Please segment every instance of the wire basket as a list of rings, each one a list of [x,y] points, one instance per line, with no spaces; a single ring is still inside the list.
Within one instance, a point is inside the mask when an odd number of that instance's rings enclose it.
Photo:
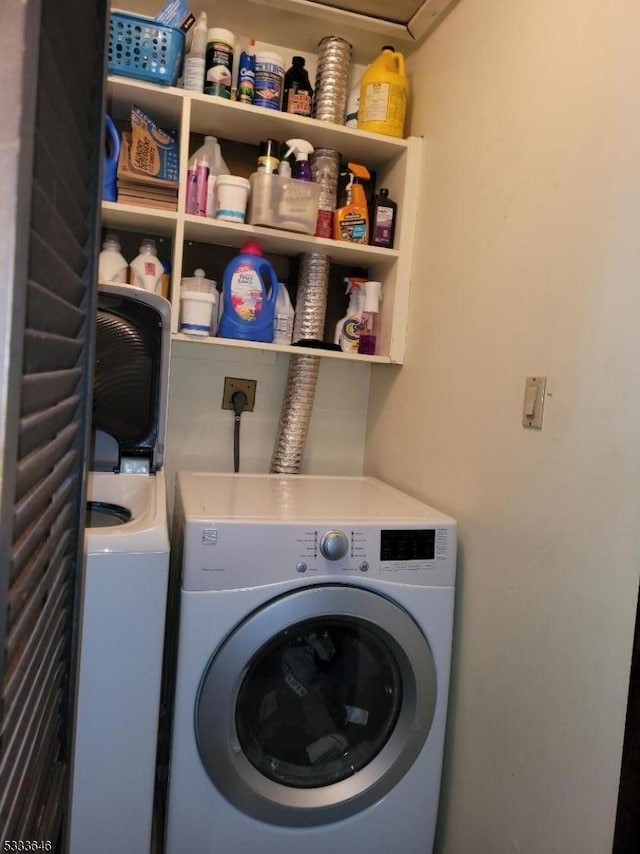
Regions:
[[[108,71],[113,74],[132,77],[146,81],[168,85],[175,85],[179,77],[183,61],[185,41],[184,33],[179,29],[161,24],[151,19],[134,16],[129,14],[112,12],[110,16],[110,29],[108,53]]]

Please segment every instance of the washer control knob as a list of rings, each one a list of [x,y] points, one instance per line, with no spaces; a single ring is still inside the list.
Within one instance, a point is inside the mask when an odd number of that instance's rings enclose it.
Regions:
[[[367,572],[369,569],[369,565],[368,561],[364,560],[366,561],[362,561],[359,567],[360,571],[363,572]]]
[[[298,573],[304,573],[307,569],[307,564],[304,562],[300,562],[296,564],[296,569]]]
[[[329,530],[322,537],[319,546],[321,554],[327,559],[333,561],[339,560],[346,556],[349,550],[349,540],[344,532],[336,530]]]

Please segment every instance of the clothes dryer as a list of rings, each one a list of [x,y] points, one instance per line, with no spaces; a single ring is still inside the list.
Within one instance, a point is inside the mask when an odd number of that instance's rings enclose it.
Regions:
[[[370,854],[423,854],[432,850],[440,786],[452,640],[457,526],[454,520],[374,478],[179,473],[176,502],[176,546],[181,566],[180,617],[167,821],[166,854],[197,851],[203,854],[285,854],[366,851]]]
[[[170,304],[155,294],[124,285],[99,285],[97,314],[93,408],[93,451],[89,479],[82,608],[69,839],[69,854],[138,854],[150,850],[160,692],[169,559],[165,482],[163,468],[170,346]]]

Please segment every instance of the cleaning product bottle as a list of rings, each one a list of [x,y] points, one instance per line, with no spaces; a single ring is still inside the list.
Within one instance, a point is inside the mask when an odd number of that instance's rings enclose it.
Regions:
[[[346,352],[357,353],[358,349],[364,293],[361,288],[367,280],[359,277],[348,277],[343,280],[347,285],[346,294],[350,296],[346,315],[338,321],[335,328],[334,344],[339,345],[342,351]]]
[[[118,132],[113,121],[107,113],[105,116],[105,147],[103,167],[103,179],[102,200],[114,202],[117,200],[117,166],[120,150],[120,140]]]
[[[118,236],[111,233],[106,235],[102,251],[100,252],[98,264],[98,281],[104,283],[114,282],[119,283],[128,283],[128,263],[121,253],[121,247]]]
[[[226,266],[223,276],[223,305],[218,334],[221,337],[270,343],[273,339],[274,311],[279,291],[277,275],[269,261],[263,256],[260,246],[256,242],[248,241],[242,246],[240,254]]]
[[[374,199],[372,216],[371,241],[371,245],[387,248],[393,248],[397,210],[397,203],[389,197],[389,190],[386,188],[380,188]]]
[[[292,178],[305,181],[313,181],[312,173],[308,158],[310,154],[312,154],[314,150],[313,146],[307,141],[302,139],[289,139],[286,144],[290,147],[285,157],[289,157],[292,153],[295,157],[295,162],[292,169]]]
[[[282,111],[289,113],[307,117],[311,117],[313,91],[305,65],[305,59],[301,56],[293,56],[292,65],[285,74],[284,81]]]
[[[333,218],[333,239],[338,240],[364,244],[368,244],[369,221],[367,204],[363,186],[357,182],[355,178],[370,179],[370,173],[365,167],[354,163],[348,163],[349,175],[349,180],[347,188],[347,201],[345,205],[335,210]]]
[[[204,88],[205,66],[208,27],[206,11],[201,11],[194,30],[190,49],[184,61],[183,78],[183,88],[187,90],[202,93]]]
[[[290,299],[286,285],[280,282],[278,286],[278,294],[275,307],[274,316],[274,326],[273,343],[282,344],[292,344],[293,327],[295,312]]]
[[[215,155],[213,163],[211,164],[207,181],[206,203],[205,214],[208,217],[215,217],[217,210],[217,203],[218,199],[216,186],[218,178],[223,175],[230,175],[229,170],[222,156],[219,143],[215,137],[211,137],[215,142]]]
[[[255,39],[251,37],[247,50],[241,52],[239,63],[237,89],[237,101],[247,104],[252,104],[255,90],[255,66],[256,62],[255,51]]]
[[[280,152],[281,146],[280,142],[274,139],[268,139],[261,142],[259,148],[259,154],[257,162],[257,171],[269,174],[277,174],[280,162]]]
[[[369,65],[362,78],[357,125],[359,129],[396,137],[403,137],[408,95],[408,81],[405,69],[405,60],[402,53],[395,51],[394,47],[386,45],[382,49],[380,55]]]
[[[189,162],[187,177],[187,185],[185,209],[186,213],[203,217],[207,215],[207,195],[210,191],[209,176],[215,176],[219,174],[228,174],[228,169],[222,158],[217,138],[212,136],[206,136],[204,144],[194,153]]]
[[[165,270],[157,255],[155,240],[151,239],[143,239],[139,249],[139,255],[130,263],[130,276],[129,281],[131,285],[161,295],[162,279]]]
[[[381,296],[381,282],[368,280],[363,283],[362,288],[364,296],[357,353],[369,355],[375,355],[377,346],[377,321]]]
[[[292,172],[289,155],[289,148],[287,144],[283,144],[281,151],[281,157],[278,170],[278,174],[282,177],[292,177]]]

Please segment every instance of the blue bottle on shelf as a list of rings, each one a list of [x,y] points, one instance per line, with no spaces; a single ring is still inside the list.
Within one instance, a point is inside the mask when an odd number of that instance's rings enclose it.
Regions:
[[[253,241],[249,241],[242,246],[240,254],[227,265],[223,275],[223,308],[218,330],[219,337],[268,343],[273,342],[273,327],[275,306],[278,294],[278,278],[271,264],[263,255],[259,244]]]

